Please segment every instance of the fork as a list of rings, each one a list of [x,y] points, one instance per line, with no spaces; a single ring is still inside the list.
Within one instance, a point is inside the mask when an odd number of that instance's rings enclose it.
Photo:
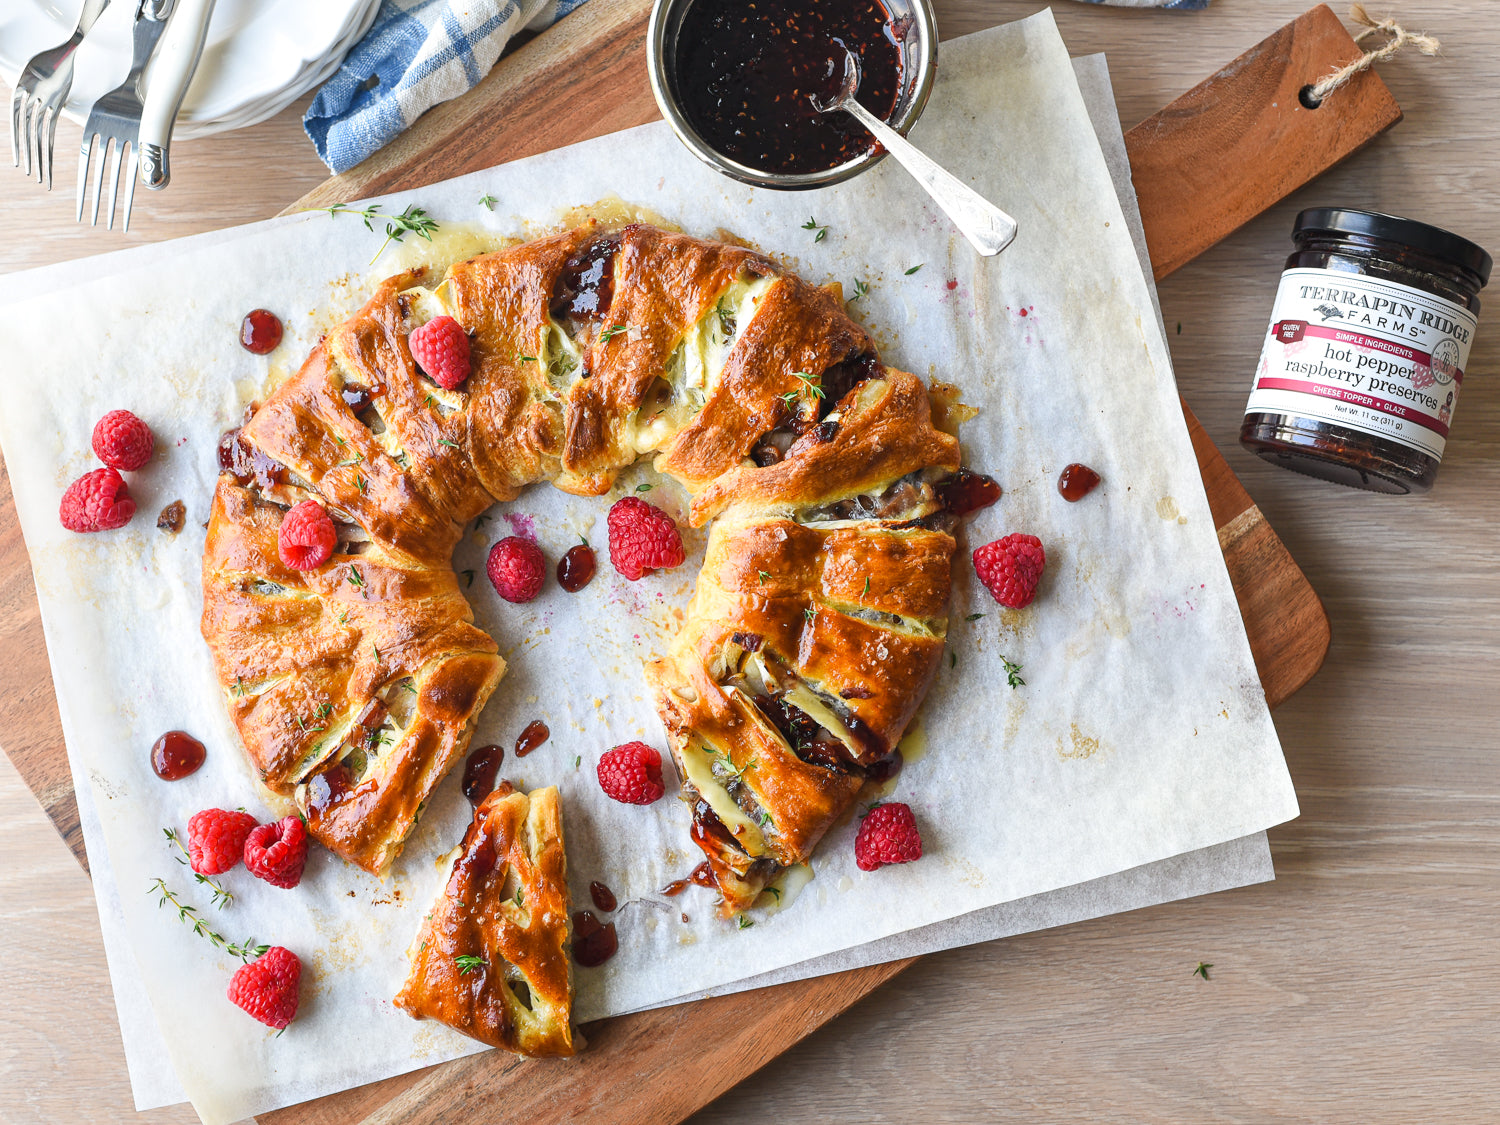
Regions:
[[[70,91],[73,78],[74,52],[110,0],[86,0],[73,34],[65,42],[35,55],[22,69],[12,94],[10,141],[14,167],[22,167],[23,150],[25,157],[24,175],[31,176],[34,164],[37,180],[51,190],[54,139],[57,119]]]
[[[96,136],[98,140],[98,158],[93,177],[94,200],[90,224],[96,226],[100,207],[105,163],[114,150],[109,174],[110,192],[106,226],[112,230],[118,193],[120,171],[127,145],[130,150],[122,228],[128,231],[139,162],[139,130],[143,105],[140,89],[142,75],[171,12],[175,0],[140,0],[133,30],[134,47],[131,70],[122,85],[99,98],[92,107],[84,130],[80,153],[76,208],[76,220],[82,222],[89,181],[89,166]]]

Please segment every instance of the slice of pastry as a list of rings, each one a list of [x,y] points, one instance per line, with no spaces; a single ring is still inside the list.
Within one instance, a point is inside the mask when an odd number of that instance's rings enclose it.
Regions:
[[[726,916],[744,911],[784,868],[806,861],[827,829],[848,809],[867,780],[883,778],[895,764],[894,751],[940,663],[946,632],[954,540],[947,529],[954,520],[940,489],[958,467],[957,441],[932,427],[925,389],[914,376],[890,370],[855,387],[827,415],[825,433],[799,437],[776,465],[732,473],[697,497],[695,510],[717,514],[695,595],[670,654],[647,669],[693,814],[692,836],[706,854]]]
[[[554,787],[522,794],[503,782],[479,805],[461,846],[453,853],[448,878],[408,951],[409,973],[394,1003],[417,1019],[434,1019],[481,1042],[532,1057],[572,1056],[576,1051],[571,1023],[572,981],[569,902],[559,795]]]

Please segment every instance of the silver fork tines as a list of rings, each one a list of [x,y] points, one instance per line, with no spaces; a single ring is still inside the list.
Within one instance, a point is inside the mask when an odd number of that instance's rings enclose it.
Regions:
[[[120,172],[124,151],[128,146],[130,154],[127,172],[125,201],[122,217],[122,229],[128,231],[136,179],[138,174],[138,155],[134,130],[127,135],[97,135],[97,160],[93,165],[93,205],[90,217],[90,225],[97,225],[102,197],[106,163],[111,163],[108,173],[109,199],[106,215],[107,228],[112,229],[120,182]],[[86,135],[80,151],[76,212],[77,221],[82,222],[87,193],[91,155],[96,135]],[[91,115],[90,128],[95,125]]]
[[[110,0],[87,0],[75,29],[69,39],[32,57],[21,70],[12,94],[10,139],[13,164],[30,177],[35,171],[36,179],[50,190],[52,185],[53,147],[57,120],[68,97],[73,80],[74,52]]]
[[[138,164],[139,130],[143,105],[140,90],[140,79],[170,12],[173,0],[140,0],[134,31],[134,50],[131,70],[122,84],[100,98],[91,109],[84,131],[80,152],[76,209],[76,220],[82,222],[88,187],[91,158],[97,140],[97,160],[93,174],[94,199],[90,222],[97,226],[106,161],[111,160],[107,225],[111,230],[119,188],[119,175],[127,145],[130,150],[127,186],[122,227],[128,231]]]

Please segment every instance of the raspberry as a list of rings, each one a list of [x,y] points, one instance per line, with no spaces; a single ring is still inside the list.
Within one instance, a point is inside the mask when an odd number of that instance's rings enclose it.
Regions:
[[[614,747],[601,755],[597,769],[598,780],[605,794],[618,802],[633,804],[650,804],[664,795],[661,772],[662,757],[657,750],[643,743],[637,741]]]
[[[517,604],[528,602],[537,596],[543,584],[546,566],[542,552],[535,543],[517,536],[509,536],[495,543],[488,554],[486,565],[487,574],[497,593],[505,600]]]
[[[675,568],[684,562],[685,554],[680,533],[673,519],[660,509],[635,496],[625,496],[612,506],[607,518],[610,557],[615,569],[628,580],[635,581],[651,571]]]
[[[278,532],[278,553],[283,564],[292,569],[302,571],[314,570],[326,563],[333,553],[337,542],[336,527],[326,511],[316,500],[306,500],[291,508],[284,516]]]
[[[97,422],[92,434],[92,448],[96,456],[106,465],[116,470],[133,471],[145,465],[152,455],[154,444],[153,436],[146,423],[127,410],[115,410],[106,414]]]
[[[298,1005],[298,987],[302,970],[301,962],[295,954],[283,947],[273,946],[253,962],[244,965],[235,972],[227,992],[230,1001],[267,1026],[282,1030],[294,1019]]]
[[[872,871],[886,865],[906,863],[922,858],[922,844],[920,834],[910,807],[903,802],[875,805],[862,820],[855,842],[855,854],[858,867],[864,871]]]
[[[251,873],[277,887],[288,889],[296,887],[301,879],[307,852],[307,835],[305,826],[298,816],[290,815],[277,822],[259,825],[251,831],[245,842],[243,852],[244,863]]]
[[[979,547],[973,553],[973,565],[981,581],[1001,605],[1010,608],[1021,608],[1030,604],[1034,597],[1045,562],[1045,554],[1039,538],[1026,534],[1010,534],[1001,539]]]
[[[241,861],[247,839],[257,823],[254,817],[245,812],[213,808],[197,812],[188,822],[188,850],[191,869],[203,875],[216,875],[229,871]]]
[[[119,528],[128,523],[135,513],[136,507],[134,500],[129,496],[126,484],[114,468],[103,468],[89,472],[72,483],[65,492],[60,503],[59,515],[62,524],[66,529],[77,532],[92,532]]]
[[[442,387],[451,390],[460,386],[471,373],[469,338],[460,324],[452,317],[444,315],[437,317],[410,333],[409,344],[413,356],[424,372]]]

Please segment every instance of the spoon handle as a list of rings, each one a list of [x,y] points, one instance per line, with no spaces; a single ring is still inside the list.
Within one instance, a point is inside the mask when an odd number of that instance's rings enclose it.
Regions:
[[[851,98],[840,104],[873,134],[892,156],[918,181],[981,255],[990,256],[998,254],[1014,239],[1017,229],[1015,220],[936,163],[889,126],[868,112],[862,105]]]

